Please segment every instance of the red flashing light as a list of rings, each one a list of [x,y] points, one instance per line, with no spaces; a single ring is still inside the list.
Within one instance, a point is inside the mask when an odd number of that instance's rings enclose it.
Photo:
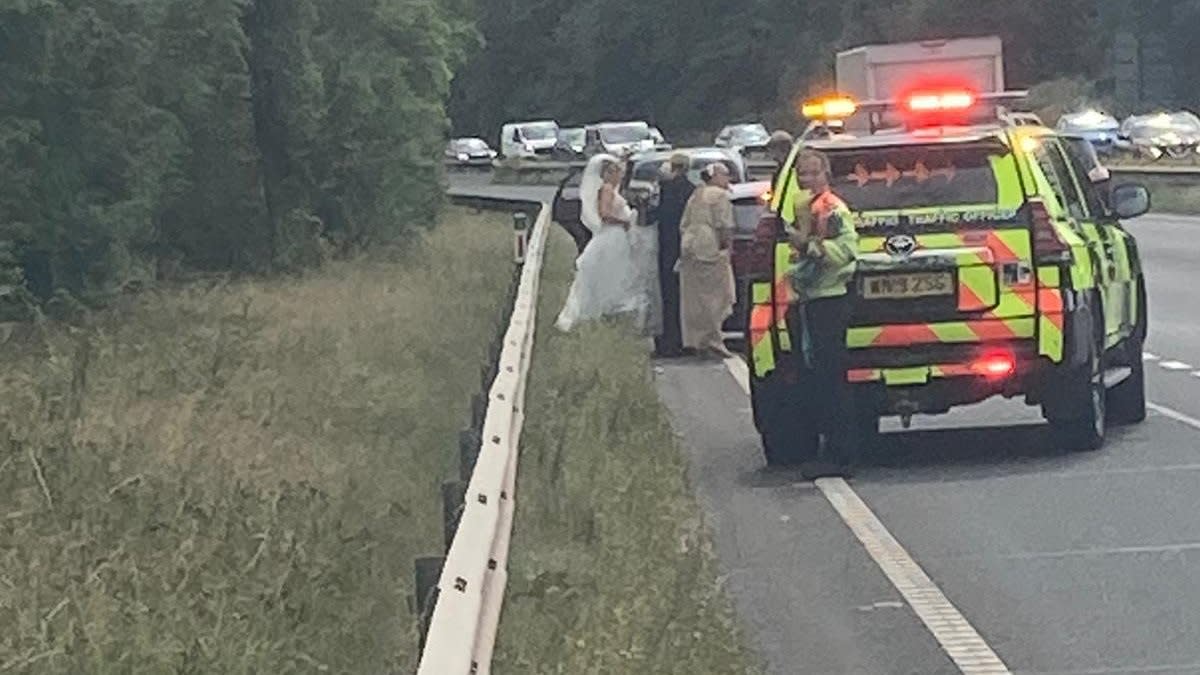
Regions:
[[[971,366],[973,372],[990,380],[1004,379],[1012,375],[1016,369],[1015,359],[1010,352],[995,352],[987,354],[973,362]]]
[[[926,113],[970,110],[976,103],[976,95],[966,90],[943,90],[911,93],[904,101],[905,106],[910,113]]]

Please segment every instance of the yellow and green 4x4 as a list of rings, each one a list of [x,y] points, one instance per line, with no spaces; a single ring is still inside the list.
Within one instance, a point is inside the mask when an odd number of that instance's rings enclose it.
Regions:
[[[826,153],[832,166],[832,189],[849,204],[860,239],[858,269],[851,287],[854,307],[848,342],[861,439],[876,443],[880,416],[898,415],[906,425],[914,414],[937,414],[996,395],[1021,398],[1040,407],[1064,446],[1090,450],[1102,446],[1107,423],[1137,423],[1146,417],[1141,349],[1147,333],[1146,291],[1136,243],[1119,221],[1146,213],[1150,197],[1143,186],[1095,183],[1095,158],[1084,145],[1039,126],[1018,126],[999,121],[981,125],[897,130],[861,136],[839,135],[803,144]],[[769,463],[786,463],[810,454],[816,441],[795,385],[804,375],[784,318],[792,293],[788,279],[789,251],[786,235],[797,199],[804,199],[789,168],[781,172],[773,189],[772,208],[758,229],[765,254],[759,278],[751,283],[747,341],[754,414]]]

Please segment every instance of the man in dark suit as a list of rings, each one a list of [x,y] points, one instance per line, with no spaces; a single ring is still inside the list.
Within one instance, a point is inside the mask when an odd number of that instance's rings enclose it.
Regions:
[[[657,356],[670,358],[680,356],[684,353],[680,320],[680,285],[675,266],[680,254],[680,225],[685,207],[695,188],[687,176],[691,160],[686,154],[676,153],[670,159],[666,169],[666,174],[660,182],[658,204],[649,217],[657,220],[659,241],[658,254],[659,279],[663,311],[663,333],[655,338],[655,351]]]

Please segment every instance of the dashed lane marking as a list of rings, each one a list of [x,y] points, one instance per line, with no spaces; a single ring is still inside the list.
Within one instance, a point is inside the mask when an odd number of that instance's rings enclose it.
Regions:
[[[963,675],[1010,675],[1010,670],[887,529],[845,480],[838,478],[822,478],[814,483],[885,575],[914,611]],[[750,393],[748,366],[742,359],[733,356],[724,363],[745,393]]]
[[[1143,361],[1148,362],[1152,362],[1157,361],[1161,358],[1153,353],[1147,352],[1143,352]]]
[[[1159,363],[1159,366],[1170,371],[1189,371],[1193,370],[1193,366],[1184,362],[1176,361],[1164,361]]]

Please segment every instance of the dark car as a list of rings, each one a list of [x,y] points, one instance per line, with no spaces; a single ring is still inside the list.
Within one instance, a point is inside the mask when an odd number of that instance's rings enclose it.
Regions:
[[[496,154],[483,139],[470,137],[472,138],[456,138],[449,141],[444,152],[446,160],[460,166],[490,166]]]
[[[733,181],[731,187],[735,224],[733,262],[737,285],[737,302],[734,313],[726,323],[726,329],[731,332],[739,331],[744,323],[744,313],[746,305],[746,273],[750,267],[746,258],[753,253],[755,230],[766,206],[770,185],[767,181],[749,181],[745,164],[737,153],[722,149],[702,148],[676,150],[690,156],[689,177],[694,184],[700,185],[700,169],[715,162],[724,163],[729,169]],[[657,182],[664,163],[668,161],[673,152],[650,152],[633,156],[628,160],[624,185],[622,190],[627,199],[644,214],[646,205],[655,203],[657,199]],[[575,169],[558,186],[552,206],[552,218],[572,235],[581,253],[592,235],[580,221],[580,206],[579,187],[583,169]]]

